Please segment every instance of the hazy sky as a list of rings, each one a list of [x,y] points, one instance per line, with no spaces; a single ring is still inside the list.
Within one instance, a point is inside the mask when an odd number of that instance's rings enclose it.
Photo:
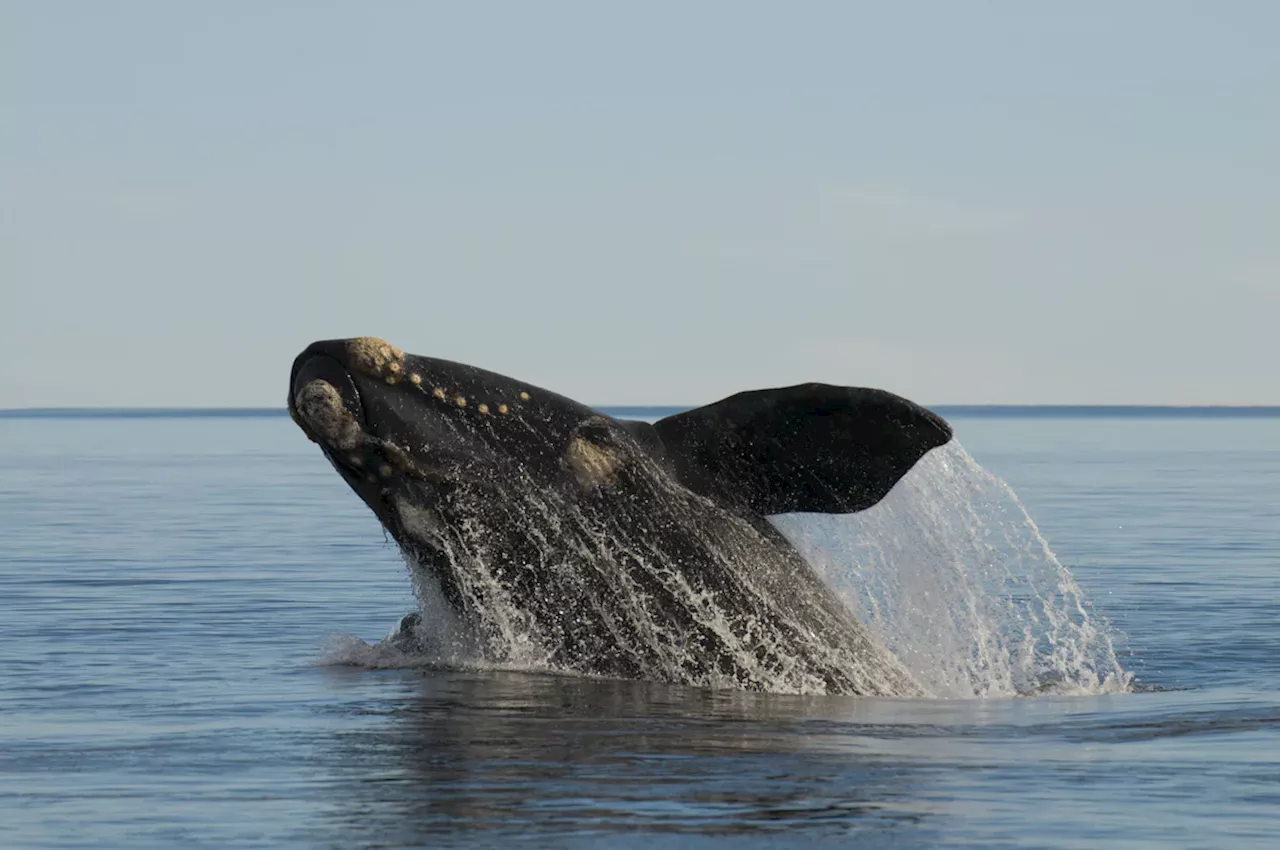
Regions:
[[[0,407],[83,405],[282,405],[292,356],[314,338],[376,334],[414,352],[474,363],[595,403],[700,403],[742,389],[812,380],[885,387],[925,403],[1280,403],[1280,2],[1147,2],[525,3],[0,0]]]

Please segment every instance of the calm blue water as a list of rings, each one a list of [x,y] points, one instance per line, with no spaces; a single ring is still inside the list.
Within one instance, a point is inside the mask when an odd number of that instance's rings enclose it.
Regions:
[[[949,416],[970,453],[1012,485],[1090,598],[1128,637],[1124,661],[1152,691],[1092,696],[914,701],[719,692],[528,673],[364,669],[324,664],[333,633],[378,639],[415,605],[401,560],[370,514],[286,417],[0,418],[0,847],[486,847],[528,838],[539,847],[805,846],[819,840],[873,847],[1280,847],[1280,418],[1111,415],[998,416],[954,410]]]

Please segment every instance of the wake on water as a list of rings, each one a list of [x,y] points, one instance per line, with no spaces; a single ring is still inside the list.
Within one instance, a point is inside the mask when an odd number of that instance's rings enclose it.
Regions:
[[[884,647],[894,654],[929,694],[939,698],[1004,697],[1045,693],[1096,693],[1130,691],[1133,677],[1120,666],[1115,647],[1122,635],[1103,618],[1089,613],[1090,604],[1068,570],[1060,563],[1011,487],[984,469],[954,440],[926,455],[877,506],[854,515],[792,514],[773,517],[772,521]],[[414,629],[430,631],[425,644],[440,648],[428,658],[408,651],[397,633],[373,645],[350,636],[339,636],[331,646],[324,663],[378,668],[431,665],[459,668],[548,669],[536,647],[516,647],[505,664],[485,664],[462,636],[455,619],[426,573],[409,563],[422,610]]]

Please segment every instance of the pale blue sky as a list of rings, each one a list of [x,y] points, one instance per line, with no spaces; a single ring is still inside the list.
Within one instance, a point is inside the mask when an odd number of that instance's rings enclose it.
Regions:
[[[314,338],[377,334],[411,351],[484,365],[593,403],[699,403],[742,389],[812,380],[883,387],[928,403],[1280,403],[1280,2],[515,3],[0,0],[0,407],[63,405],[282,405],[292,356]]]

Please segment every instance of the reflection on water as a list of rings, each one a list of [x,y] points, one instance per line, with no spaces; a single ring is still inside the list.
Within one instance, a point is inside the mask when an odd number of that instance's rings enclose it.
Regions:
[[[405,695],[377,726],[335,736],[326,760],[353,781],[349,810],[340,813],[355,841],[430,845],[432,837],[472,833],[473,840],[545,835],[623,834],[639,829],[671,834],[704,835],[789,832],[801,829],[837,834],[855,830],[889,830],[902,821],[920,824],[926,813],[908,802],[918,788],[922,770],[848,738],[844,726],[854,723],[870,728],[889,722],[900,704],[891,701],[769,695],[519,673],[434,673],[422,677],[402,673]]]
[[[329,669],[337,689],[358,692],[333,734],[317,742],[316,760],[327,774],[334,806],[322,832],[342,834],[342,846],[502,846],[529,835],[558,846],[689,846],[734,836],[753,838],[752,846],[790,846],[799,841],[853,836],[866,846],[1023,845],[1029,831],[1053,846],[1129,846],[1116,823],[1117,810],[1144,811],[1143,834],[1152,840],[1176,841],[1183,807],[1209,798],[1224,813],[1214,832],[1246,842],[1269,834],[1272,825],[1262,809],[1241,808],[1239,796],[1218,781],[1196,787],[1180,762],[1195,762],[1207,776],[1242,769],[1273,796],[1280,755],[1262,756],[1235,739],[1235,733],[1280,734],[1280,703],[1243,694],[1190,695],[1178,692],[978,701],[897,700],[760,694],[509,672],[342,671]],[[394,681],[395,698],[370,703],[368,676],[381,678],[380,694]]]

